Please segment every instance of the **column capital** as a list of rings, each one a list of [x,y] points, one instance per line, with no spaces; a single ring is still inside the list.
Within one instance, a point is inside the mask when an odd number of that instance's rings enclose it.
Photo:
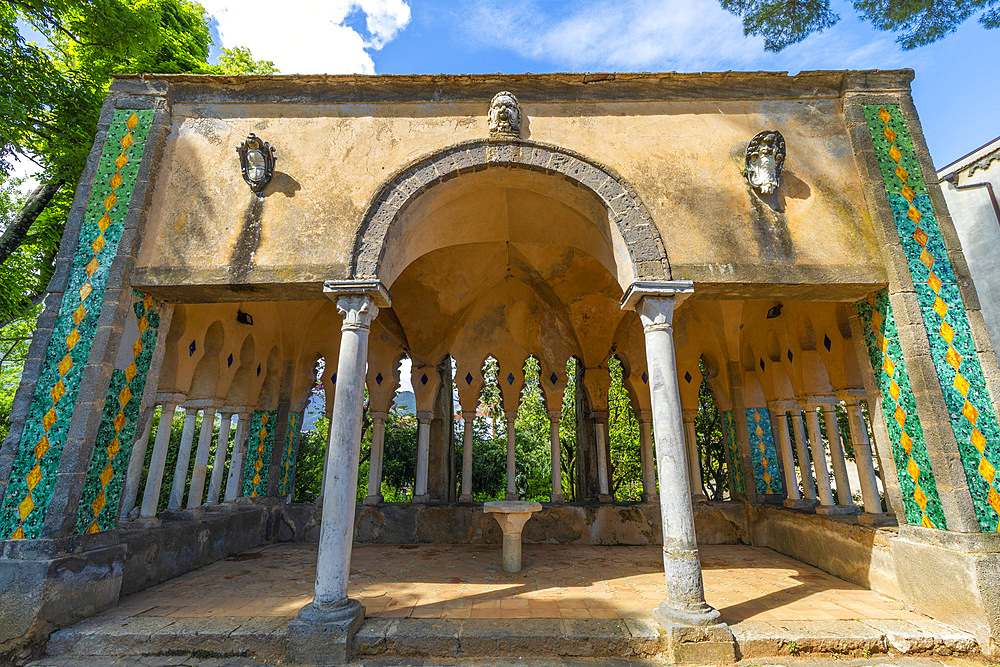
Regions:
[[[621,300],[620,305],[623,310],[637,310],[636,306],[643,298],[657,298],[671,299],[674,304],[678,304],[693,294],[694,288],[693,281],[679,280],[675,281],[635,281],[627,288]]]
[[[636,419],[638,423],[646,423],[652,421],[652,410],[640,409],[636,408],[634,411]]]
[[[359,293],[353,294],[338,294],[335,299],[336,308],[343,318],[342,330],[360,330],[369,331],[372,322],[377,316],[379,309],[370,295]]]
[[[552,421],[559,422],[561,419],[561,409],[557,410],[548,410],[547,413],[549,420]]]
[[[329,280],[323,282],[323,293],[336,303],[339,297],[351,295],[361,295],[368,296],[378,308],[387,308],[391,306],[391,294],[379,280]]]
[[[867,399],[867,394],[863,388],[846,388],[848,389],[837,390],[836,395],[839,401],[843,401],[847,406],[858,405],[859,401],[863,399]]]
[[[785,413],[791,411],[795,411],[799,408],[795,401],[789,400],[774,400],[767,403],[767,408],[777,416],[785,417]]]
[[[416,414],[419,423],[425,423],[429,424],[432,420],[433,422],[434,415],[433,411],[417,411]]]
[[[808,410],[814,410],[817,408],[823,408],[825,409],[831,406],[839,405],[839,400],[832,396],[808,396],[805,402],[805,408]]]
[[[463,410],[461,414],[462,414],[462,419],[468,421],[474,421],[476,417],[477,413],[475,410]]]
[[[388,412],[384,411],[373,410],[369,413],[373,421],[378,420],[385,421],[388,417]]]
[[[698,409],[682,409],[682,417],[684,422],[693,422],[696,420],[698,413]]]

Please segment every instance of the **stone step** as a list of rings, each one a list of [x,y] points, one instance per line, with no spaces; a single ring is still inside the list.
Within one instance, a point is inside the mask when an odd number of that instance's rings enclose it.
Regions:
[[[928,654],[947,655],[977,653],[980,647],[972,635],[952,628],[931,619],[916,621],[871,619],[851,621],[746,621],[730,626],[739,647],[739,654],[742,659],[813,653],[848,655],[880,654],[889,652],[912,655]]]
[[[485,658],[499,656],[514,658],[639,658],[656,656],[664,650],[657,626],[649,616],[612,620],[584,619],[457,619],[367,618],[355,640],[358,658]],[[283,658],[289,617],[216,617],[203,619],[160,617],[118,617],[101,615],[52,634],[46,653],[54,657],[113,657],[173,655],[220,656],[251,656],[271,660]],[[737,656],[742,659],[809,654],[860,656],[884,653],[949,655],[975,653],[979,648],[973,636],[928,619],[916,622],[896,620],[833,621],[745,621],[731,626],[738,647]]]

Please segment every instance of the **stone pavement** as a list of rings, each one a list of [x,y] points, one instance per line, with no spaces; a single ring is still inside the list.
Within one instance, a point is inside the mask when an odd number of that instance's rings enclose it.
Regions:
[[[569,656],[620,658],[655,655],[661,649],[652,611],[665,597],[660,547],[524,546],[524,570],[514,574],[503,572],[499,546],[355,546],[349,594],[364,603],[368,617],[358,636],[358,655],[371,657],[412,656],[479,658],[492,655]],[[315,564],[315,545],[279,543],[237,555],[127,597],[117,607],[53,635],[48,648],[50,655],[115,658],[201,652],[203,656],[247,655],[275,661],[283,656],[287,623],[311,597]],[[972,637],[905,609],[900,603],[767,549],[727,545],[701,547],[707,599],[731,626],[743,657],[813,653],[867,655],[893,650],[902,653],[963,653],[977,650]]]

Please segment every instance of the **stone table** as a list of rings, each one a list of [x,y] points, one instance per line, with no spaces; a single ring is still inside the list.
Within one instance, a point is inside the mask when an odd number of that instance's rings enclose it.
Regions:
[[[542,510],[542,504],[535,502],[511,500],[513,501],[497,501],[484,503],[484,512],[494,514],[503,532],[503,544],[502,549],[503,569],[508,572],[519,572],[521,568],[521,535],[523,527],[532,514]]]

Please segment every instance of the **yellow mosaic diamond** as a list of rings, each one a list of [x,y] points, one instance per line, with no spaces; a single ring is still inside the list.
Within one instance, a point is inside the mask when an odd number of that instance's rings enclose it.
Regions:
[[[143,334],[148,327],[148,322],[145,315],[138,321],[138,327],[140,334]],[[141,349],[141,344],[140,347]]]
[[[72,350],[75,345],[79,342],[80,336],[78,331],[75,327],[67,337],[65,342],[69,350]]]
[[[37,485],[41,479],[42,473],[40,466],[37,463],[28,474],[26,480],[29,490],[33,490]]]
[[[913,495],[914,499],[922,509],[926,508],[927,501],[927,497],[919,486],[916,486]]]
[[[907,467],[907,472],[915,482],[919,479],[920,470],[913,458],[910,458]]]
[[[85,267],[88,277],[92,277],[93,275],[99,267],[98,259],[95,257],[89,261]]]
[[[962,414],[970,423],[975,424],[978,418],[978,411],[976,407],[971,404],[967,399],[963,405]]]
[[[20,539],[24,539],[25,536],[23,531],[23,527],[19,526],[16,531],[12,534],[10,539],[15,540]]]
[[[91,526],[87,529],[86,534],[95,534],[100,532],[100,530],[96,520],[91,523]]]
[[[958,372],[961,362],[961,356],[953,347],[949,347],[949,348],[944,359]]]
[[[120,141],[120,145],[122,146],[123,150],[126,150],[134,143],[130,132],[124,136]]]
[[[883,363],[883,368],[889,377],[892,377],[894,373],[894,364],[890,358],[886,357]]]
[[[883,131],[883,135],[887,140],[890,144],[893,143],[896,137],[896,133],[892,129],[887,126]]]
[[[123,179],[120,173],[116,172],[112,177],[110,181],[110,185],[112,189],[116,189],[123,183]]]
[[[105,245],[105,241],[103,235],[99,235],[91,245],[93,250],[95,254],[99,253]]]
[[[941,317],[944,318],[948,310],[948,306],[940,297],[936,297],[933,307],[934,311]]]
[[[111,210],[117,202],[117,198],[114,192],[112,192],[104,199],[104,203],[106,210]]]
[[[929,517],[925,514],[924,514],[921,522],[921,526],[927,528],[936,528],[929,519]]]
[[[998,513],[1000,513],[1000,496],[995,489],[991,486],[988,496],[987,500],[990,506]]]
[[[934,273],[930,272],[928,276],[928,284],[937,295],[939,293],[942,285],[941,279]]]
[[[56,404],[59,400],[65,393],[65,386],[61,378],[52,389],[50,392],[53,404]]]
[[[903,185],[901,188],[901,194],[906,200],[912,204],[913,200],[915,196],[915,192],[907,185]]]
[[[972,443],[982,455],[983,451],[984,452],[986,444],[986,438],[977,428],[973,428],[973,430],[970,439]]]
[[[911,205],[907,213],[908,217],[916,224],[919,224],[922,215],[917,208]]]
[[[137,373],[137,369],[134,361],[126,368],[125,373],[127,381],[130,382],[134,378]]]
[[[123,151],[115,161],[116,166],[119,170],[123,168],[129,161],[127,156]]]
[[[992,483],[994,477],[996,472],[993,466],[984,458],[982,458],[978,468],[979,473],[989,482]]]
[[[18,506],[19,515],[22,522],[24,521],[34,508],[32,497],[29,493]]]
[[[135,342],[132,347],[134,358],[138,357],[142,350],[143,346],[141,338],[137,338]]]
[[[905,425],[906,414],[898,404],[895,412],[894,416],[897,421],[902,428]]]
[[[37,460],[41,460],[50,447],[47,435],[43,435],[41,439],[36,445],[34,449],[34,453]]]
[[[120,393],[119,398],[121,405],[124,406],[128,403],[131,398],[131,394],[130,389],[127,384]]]
[[[94,502],[92,504],[93,511],[96,517],[103,509],[106,504],[106,500],[105,495],[102,490],[98,495]]]
[[[894,400],[898,403],[901,390],[899,386],[894,379],[892,380],[889,389],[890,393]]]
[[[262,418],[261,420],[263,425],[264,425],[268,424],[269,416],[266,412],[262,414]]]
[[[43,416],[42,421],[44,427],[46,431],[50,430],[55,423],[57,419],[57,415],[54,406]]]
[[[142,302],[144,307],[147,311],[153,306],[154,302],[153,298],[147,295],[143,297]]]
[[[900,444],[907,453],[911,452],[913,441],[904,430],[901,435],[900,440]]]
[[[879,118],[885,123],[888,124],[891,119],[891,114],[884,106],[880,108],[878,114]]]
[[[970,387],[970,383],[959,373],[957,373],[954,381],[953,385],[959,392],[963,397],[967,397]]]
[[[125,416],[123,412],[119,411],[113,423],[115,427],[116,433],[120,432],[124,426],[126,421]]]
[[[901,180],[905,183],[908,178],[908,174],[907,170],[902,167],[902,165],[898,165],[895,171],[895,175]]]
[[[919,257],[920,261],[929,269],[931,269],[935,261],[932,255],[929,254],[926,249],[923,249]]]
[[[74,312],[73,317],[74,321],[77,326],[81,323],[86,316],[87,312],[84,306],[81,304]]]
[[[139,121],[138,115],[134,112],[126,121],[126,125],[130,132],[135,128]]]
[[[109,215],[106,212],[98,222],[98,225],[102,233],[107,230],[106,229],[110,226],[111,222]]]
[[[65,376],[72,367],[73,365],[73,361],[71,355],[67,354],[59,363],[57,367],[60,372],[61,376]],[[67,344],[69,343],[69,339],[73,337],[73,332],[70,335],[67,339]],[[75,338],[79,339],[79,333]],[[75,328],[73,331],[75,332],[76,332]]]
[[[110,463],[101,471],[100,480],[102,484],[102,488],[107,486],[113,476],[113,469]]]
[[[109,457],[109,460],[113,460],[114,458],[120,450],[120,442],[117,435],[112,441],[107,448],[107,452]]]
[[[950,344],[952,343],[955,334],[954,330],[948,322],[943,321],[941,326],[939,330],[940,335]]]
[[[79,293],[81,301],[83,301],[92,293],[93,289],[88,279],[83,285],[80,289]]]
[[[898,163],[902,156],[902,154],[898,148],[893,144],[890,148],[888,155],[889,155],[891,159]]]

